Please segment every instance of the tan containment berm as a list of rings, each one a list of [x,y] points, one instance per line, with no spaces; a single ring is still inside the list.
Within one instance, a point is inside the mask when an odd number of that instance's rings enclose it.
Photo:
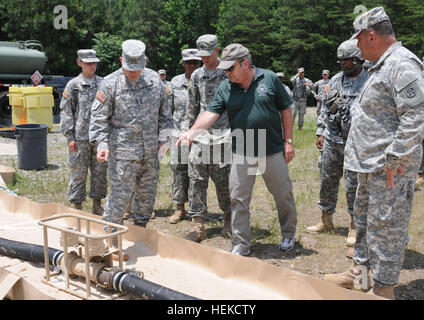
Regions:
[[[124,269],[135,269],[141,272],[145,279],[171,289],[200,299],[213,300],[296,300],[309,299],[353,300],[376,299],[376,297],[355,291],[339,288],[313,277],[294,271],[272,265],[255,258],[238,256],[219,249],[199,244],[150,229],[145,229],[128,224],[128,233],[123,235],[123,247],[130,257],[124,264]],[[58,203],[37,203],[23,197],[16,197],[0,190],[0,237],[21,242],[43,245],[43,228],[37,221],[58,214],[71,213],[100,218],[94,215],[66,207]],[[34,299],[56,299],[65,300],[79,298],[41,282],[45,274],[44,265],[32,263],[0,255],[0,298],[25,300]],[[60,241],[60,234],[53,230],[48,233],[49,246],[61,250]],[[125,295],[120,299],[129,299]],[[103,297],[99,293],[98,300]]]

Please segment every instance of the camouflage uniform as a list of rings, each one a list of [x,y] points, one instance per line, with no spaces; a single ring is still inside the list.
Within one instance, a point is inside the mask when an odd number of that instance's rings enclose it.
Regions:
[[[319,116],[322,104],[325,97],[325,86],[331,81],[328,79],[324,80],[323,78],[315,83],[312,89],[312,93],[315,99],[318,97],[317,104],[317,115]]]
[[[320,115],[317,121],[317,130],[316,135],[325,137],[322,155],[322,164],[320,180],[320,196],[318,204],[321,210],[330,213],[334,213],[336,208],[338,197],[339,183],[343,173],[343,164],[345,144],[350,126],[352,110],[351,106],[369,77],[368,72],[362,69],[360,74],[355,78],[348,78],[342,71],[332,78],[329,85],[328,98],[325,99]],[[353,214],[353,209],[357,185],[357,173],[349,170],[345,170],[345,176],[346,196],[349,214]],[[333,101],[331,97],[338,94],[340,101],[336,110],[333,109],[331,105]]]
[[[370,267],[374,282],[381,287],[388,287],[396,285],[402,266],[405,244],[413,201],[413,186],[422,158],[422,144],[424,133],[424,64],[398,41],[390,47],[369,70],[370,76],[355,104],[355,111],[345,151],[345,168],[359,172],[359,182],[354,211],[357,236],[353,258],[355,263]],[[397,173],[394,178],[394,188],[387,189],[385,167],[395,170],[400,164],[405,169],[403,174]]]
[[[300,79],[298,75],[294,75],[290,80],[293,86],[294,113],[293,114],[293,124],[296,119],[297,113],[299,113],[298,126],[303,128],[304,120],[304,116],[306,113],[306,106],[308,95],[310,94],[311,86],[313,85],[312,81],[305,77]],[[307,86],[306,83],[310,83],[310,86]]]
[[[172,187],[173,201],[178,204],[183,204],[188,201],[189,178],[188,177],[188,147],[181,145],[175,148],[175,144],[178,139],[181,130],[189,126],[183,122],[186,121],[186,114],[188,98],[188,88],[189,80],[184,73],[174,77],[171,81],[171,87],[172,91],[171,96],[171,104],[170,104],[174,122],[174,129],[172,137],[171,150],[171,158],[172,156],[171,166],[173,173],[173,182]]]
[[[102,80],[103,79],[95,74],[93,79],[85,79],[82,74],[68,82],[62,96],[60,107],[61,111],[61,132],[65,135],[68,144],[72,141],[77,141],[77,152],[75,153],[70,150],[68,159],[71,170],[71,175],[68,190],[68,195],[70,203],[81,203],[85,201],[86,197],[86,183],[89,167],[91,172],[90,189],[90,198],[99,200],[106,197],[107,191],[107,181],[106,176],[107,164],[97,162],[96,155],[96,147],[89,142],[89,136],[88,131],[91,114],[91,105]]]
[[[165,87],[156,72],[148,68],[144,68],[138,80],[133,84],[126,77],[122,69],[118,70],[104,78],[92,107],[92,119],[90,123],[90,141],[95,141],[98,146],[98,150],[109,149],[109,170],[110,190],[103,216],[104,221],[122,224],[124,212],[129,206],[133,193],[134,193],[131,209],[135,221],[142,223],[147,223],[152,213],[155,200],[159,169],[158,150],[158,144],[166,142],[166,134],[164,129],[171,129],[172,121],[170,109],[166,102]]]
[[[230,135],[231,135],[227,114],[225,113],[218,120],[208,131],[197,136],[194,140],[191,146],[188,169],[190,185],[189,190],[189,215],[193,217],[198,216],[204,216],[207,212],[207,192],[209,177],[210,176],[215,185],[220,209],[227,214],[231,214],[231,202],[229,194],[229,184],[228,180],[230,169],[230,163],[224,163],[223,158],[225,153],[229,154],[231,149]],[[207,106],[212,102],[216,91],[221,82],[226,79],[225,71],[218,69],[209,70],[204,66],[193,72],[189,84],[188,92],[189,100],[187,108],[187,118],[189,127],[193,126],[198,116],[207,110]],[[219,148],[221,151],[221,157],[216,153]],[[220,158],[218,162],[214,161],[216,157]],[[206,151],[206,155],[201,153]]]

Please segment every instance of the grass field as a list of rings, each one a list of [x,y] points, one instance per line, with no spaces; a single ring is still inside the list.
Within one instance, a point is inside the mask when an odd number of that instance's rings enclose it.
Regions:
[[[317,206],[319,187],[319,171],[317,165],[319,152],[315,145],[316,113],[314,108],[308,108],[304,129],[300,131],[294,130],[294,139],[296,156],[289,166],[297,208],[298,220],[295,249],[288,253],[282,253],[278,248],[281,238],[275,204],[261,177],[257,177],[251,204],[252,250],[251,257],[260,259],[272,264],[304,273],[321,279],[325,273],[341,272],[347,269],[352,263],[345,255],[347,248],[345,244],[350,219],[347,213],[344,191],[344,180],[340,182],[339,201],[335,217],[335,232],[326,234],[314,235],[306,234],[306,228],[320,220],[320,212]],[[56,125],[48,136],[48,169],[40,171],[29,171],[19,170],[16,156],[0,156],[0,163],[17,169],[16,183],[7,187],[20,195],[38,202],[58,202],[70,206],[67,197],[67,187],[70,171],[66,164],[67,160],[67,151],[65,139],[59,132],[59,127]],[[413,214],[410,223],[409,233],[411,240],[406,250],[404,264],[399,284],[395,291],[396,299],[424,299],[424,191],[415,191]],[[171,199],[172,172],[169,164],[161,164],[160,174],[155,207],[156,217],[146,226],[161,232],[183,237],[191,230],[191,222],[188,218],[176,225],[169,224],[168,219],[175,208]],[[227,251],[231,249],[231,240],[220,237],[220,229],[222,225],[221,216],[215,192],[214,184],[210,181],[208,193],[209,212],[206,226],[208,238],[201,243]],[[83,209],[91,212],[91,201],[85,201]],[[0,138],[0,142],[15,143],[12,139]]]

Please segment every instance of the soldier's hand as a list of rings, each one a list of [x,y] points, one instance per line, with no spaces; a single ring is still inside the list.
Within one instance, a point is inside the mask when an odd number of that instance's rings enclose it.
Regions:
[[[317,148],[321,150],[323,148],[324,140],[324,136],[319,136],[316,143]]]
[[[76,153],[78,150],[77,142],[76,141],[72,141],[68,143],[68,147],[72,152]]]
[[[102,163],[106,161],[107,162],[109,158],[109,150],[105,149],[103,149],[97,152],[97,161],[100,163]]]
[[[390,189],[394,187],[394,177],[397,173],[402,174],[404,173],[404,170],[402,166],[400,164],[394,171],[386,166],[385,166],[387,186]]]
[[[167,153],[169,149],[169,148],[168,144],[158,144],[158,148],[159,158],[162,159]]]

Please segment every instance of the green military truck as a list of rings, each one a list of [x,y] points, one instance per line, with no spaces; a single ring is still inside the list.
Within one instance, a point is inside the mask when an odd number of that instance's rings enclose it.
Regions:
[[[41,43],[35,40],[26,40],[28,41],[5,42],[0,40],[0,128],[9,127],[12,125],[11,116],[11,109],[8,96],[10,86],[47,86],[50,84],[53,88],[53,92],[55,103],[53,110],[53,114],[57,116],[59,112],[60,88],[52,85],[49,83],[56,83],[50,73],[47,67],[47,63],[48,59]],[[66,85],[70,78],[63,78],[68,81],[62,82],[62,86]]]

